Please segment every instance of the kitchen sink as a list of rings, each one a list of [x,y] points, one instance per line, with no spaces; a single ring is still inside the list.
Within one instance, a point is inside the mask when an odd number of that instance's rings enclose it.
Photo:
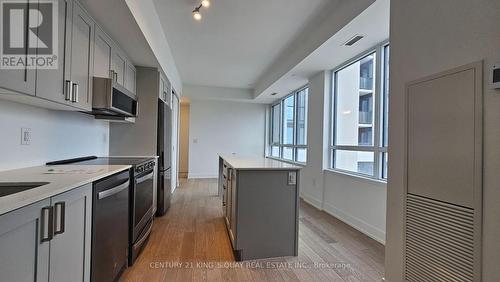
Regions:
[[[35,188],[48,184],[50,183],[48,182],[17,182],[15,183],[0,183],[0,197],[1,197],[17,193]]]

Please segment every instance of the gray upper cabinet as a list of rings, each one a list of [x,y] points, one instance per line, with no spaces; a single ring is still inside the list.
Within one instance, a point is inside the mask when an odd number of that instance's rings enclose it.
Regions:
[[[124,86],[124,83],[125,79],[124,79],[126,68],[126,60],[124,56],[119,52],[116,50],[117,51],[113,52],[112,59],[112,69],[114,72],[115,77],[114,78],[115,82],[119,84],[120,85]]]
[[[76,0],[73,5],[71,36],[71,59],[66,61],[66,83],[71,83],[72,101],[75,106],[83,110],[91,110],[92,106],[92,89],[94,41],[94,22],[90,16],[85,11]]]
[[[128,90],[135,94],[136,92],[136,70],[134,66],[129,62],[127,62],[125,76],[125,83],[124,87]]]
[[[50,205],[50,200],[47,199],[0,216],[0,271],[2,281],[48,281],[48,276],[50,242],[42,242],[42,238],[46,237],[48,230],[44,229],[48,222],[48,217],[49,213],[47,209],[41,210]]]
[[[159,89],[159,98],[165,101],[165,92],[164,94],[165,83],[166,83],[164,78],[162,74],[161,73],[160,71]]]
[[[70,90],[65,88],[64,62],[70,59],[66,56],[71,53],[70,44],[67,50],[65,49],[67,40],[71,36],[71,32],[67,32],[69,27],[71,27],[71,17],[65,15],[71,14],[72,8],[72,1],[68,0],[58,0],[58,64],[57,69],[37,69],[36,88],[36,96],[44,98],[53,101],[65,104],[72,104],[70,94],[65,92]]]
[[[8,95],[9,99],[38,106],[68,110],[90,111],[92,107],[92,85],[94,76],[112,78],[117,83],[135,94],[136,90],[136,68],[122,51],[85,10],[77,0],[58,0],[57,68],[51,69],[43,68],[33,69],[29,68],[17,69],[10,69],[0,68],[0,92],[11,94],[18,93],[38,97],[26,99],[26,96]],[[37,54],[35,48],[29,49],[28,40],[24,41],[25,56],[29,59],[42,55]],[[29,3],[19,5],[33,6],[37,5],[38,0],[29,0]],[[33,55],[28,52],[35,52]],[[25,30],[25,34],[29,31]]]
[[[160,91],[159,96],[163,101],[169,105],[171,104],[171,98],[170,83],[167,77],[160,71]]]
[[[127,59],[109,36],[96,24],[95,33],[94,52],[94,76],[99,77],[108,77],[113,79],[117,83],[125,88],[135,94],[136,90],[136,70],[134,65]]]
[[[49,276],[51,282],[68,281],[90,281],[91,233],[92,184],[88,184],[67,192],[0,216],[0,273],[2,273],[2,281],[49,281]]]
[[[113,46],[111,38],[104,33],[100,27],[96,25],[95,31],[94,54],[94,76],[99,77],[103,77],[112,78],[112,62]]]
[[[35,80],[36,70],[25,68],[19,69],[0,69],[0,87],[5,89],[9,91],[13,91],[31,95],[35,95]],[[23,3],[18,5],[25,5],[27,9],[29,5],[37,5],[38,1],[30,0],[29,3]],[[26,52],[24,53],[28,56],[28,41],[24,39],[24,44],[23,46]],[[29,54],[31,56],[36,56],[36,54]],[[27,30],[24,31],[26,34]]]

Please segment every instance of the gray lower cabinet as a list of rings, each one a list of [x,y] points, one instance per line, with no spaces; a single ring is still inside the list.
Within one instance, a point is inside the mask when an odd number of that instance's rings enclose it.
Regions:
[[[49,281],[53,282],[74,281],[90,281],[91,222],[92,196],[92,185],[88,184],[67,192],[0,216],[0,272],[2,276],[2,281]]]
[[[50,281],[54,282],[75,281],[90,281],[91,245],[92,192],[92,185],[89,184],[54,197],[51,199],[51,203],[54,208],[54,236],[50,243]]]
[[[0,216],[0,267],[1,279],[4,281],[37,281],[39,282],[48,281],[50,246],[50,242],[41,242],[41,237],[47,232],[42,227],[47,225],[48,218],[47,217],[48,213],[41,210],[45,207],[50,206],[50,198]]]
[[[237,237],[237,210],[238,206],[237,191],[237,174],[235,169],[231,169],[230,174],[230,182],[229,186],[231,187],[228,197],[231,199],[231,203],[229,211],[228,211],[230,216],[229,221],[230,233],[232,237],[232,241],[234,242]]]
[[[220,189],[222,198],[224,218],[236,260],[246,260],[285,256],[296,256],[298,252],[298,223],[299,205],[298,169],[240,169],[232,166],[221,158],[219,162],[219,173]]]

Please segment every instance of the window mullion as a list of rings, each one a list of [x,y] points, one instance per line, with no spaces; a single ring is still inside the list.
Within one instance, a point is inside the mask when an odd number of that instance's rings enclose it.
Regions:
[[[375,73],[374,77],[375,81],[374,94],[373,92],[374,98],[373,100],[375,104],[374,121],[374,145],[378,150],[381,146],[381,108],[382,102],[381,98],[383,97],[382,92],[382,67],[383,63],[382,56],[382,49],[380,45],[376,48],[375,63]],[[375,177],[380,178],[382,177],[381,158],[381,153],[376,152],[374,156],[374,170],[373,172]]]
[[[298,106],[299,101],[298,100],[298,96],[296,91],[293,95],[293,103],[294,107],[293,112],[293,145],[297,145],[297,139],[299,135],[298,132],[298,124],[297,120],[299,115],[298,114],[297,112],[299,107]],[[297,161],[297,151],[294,147],[292,150],[292,159],[295,161]]]
[[[335,132],[336,122],[335,118],[337,109],[336,110],[337,90],[337,76],[336,72],[332,71],[332,81],[330,97],[330,120],[329,118],[330,123],[329,130],[330,130],[329,139],[329,145],[332,146],[336,145],[335,142]],[[329,166],[332,168],[336,167],[335,166],[335,152],[333,148],[329,154]]]
[[[280,158],[283,158],[283,150],[284,152],[282,145],[284,143],[283,140],[284,133],[283,135],[284,126],[283,128],[284,110],[284,104],[283,100],[281,101],[280,102],[280,115],[279,128],[280,128],[279,132],[280,136],[279,137],[280,143],[280,147],[279,152]]]

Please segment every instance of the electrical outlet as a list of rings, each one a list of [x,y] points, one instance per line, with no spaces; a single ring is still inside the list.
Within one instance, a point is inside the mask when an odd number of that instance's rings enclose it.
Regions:
[[[32,140],[31,128],[21,128],[21,145],[30,145]]]

